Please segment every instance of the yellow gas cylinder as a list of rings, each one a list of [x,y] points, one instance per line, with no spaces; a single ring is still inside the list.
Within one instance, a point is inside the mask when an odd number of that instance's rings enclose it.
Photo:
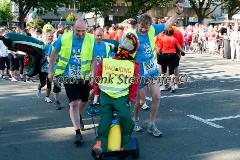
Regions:
[[[114,119],[112,122],[109,132],[108,139],[108,151],[119,151],[121,147],[121,130],[120,126],[119,121],[118,119]]]

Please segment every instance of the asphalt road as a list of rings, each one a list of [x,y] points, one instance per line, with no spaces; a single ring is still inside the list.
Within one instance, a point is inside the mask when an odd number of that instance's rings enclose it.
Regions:
[[[219,58],[215,56],[190,54],[182,58],[180,69],[182,74],[188,74],[188,81],[180,85],[181,87],[176,93],[164,92],[161,93],[162,98],[158,115],[158,126],[164,134],[162,138],[156,138],[150,135],[145,131],[142,133],[133,133],[138,138],[140,145],[140,156],[139,160],[240,160],[240,73],[240,64]],[[0,160],[92,160],[90,152],[95,136],[93,126],[90,117],[85,116],[84,120],[86,124],[87,130],[83,132],[85,142],[83,146],[77,147],[73,145],[73,139],[74,131],[69,117],[66,97],[63,92],[60,99],[65,107],[62,111],[55,111],[53,104],[48,104],[44,102],[44,98],[37,98],[35,93],[37,87],[37,83],[11,82],[4,80],[0,80]],[[146,129],[148,111],[141,111],[141,119]],[[152,103],[149,94],[147,98],[147,104]]]

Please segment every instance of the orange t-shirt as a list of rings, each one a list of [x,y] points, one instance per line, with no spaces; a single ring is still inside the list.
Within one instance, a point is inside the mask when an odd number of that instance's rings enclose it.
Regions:
[[[160,53],[176,53],[176,46],[180,46],[180,45],[177,39],[172,36],[168,36],[162,34],[158,35],[158,36],[156,40],[156,47],[158,48],[157,50],[162,52]]]
[[[182,32],[176,29],[174,29],[174,32],[173,37],[177,39],[181,47],[185,46],[184,45],[184,38]]]
[[[116,31],[112,30],[114,31],[110,32],[110,39],[114,39],[116,35]]]
[[[105,32],[104,35],[104,39],[110,39],[110,33],[109,32]]]
[[[120,41],[122,37],[124,32],[122,31],[124,30],[119,29],[116,34],[114,40],[118,41],[119,42]]]

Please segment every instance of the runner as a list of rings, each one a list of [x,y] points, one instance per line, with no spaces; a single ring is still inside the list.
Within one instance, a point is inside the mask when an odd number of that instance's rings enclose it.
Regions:
[[[49,67],[49,63],[47,58],[49,53],[48,53],[51,48],[51,44],[53,40],[53,33],[51,31],[47,31],[46,36],[46,42],[44,50],[45,56],[43,60],[42,61],[43,64],[39,73],[40,84],[38,86],[37,96],[40,97],[41,97],[41,89],[47,84],[45,100],[45,102],[50,103],[52,103],[52,101],[49,97],[51,92],[51,88],[52,86],[51,81],[48,77]]]
[[[156,63],[155,36],[164,30],[172,26],[176,22],[177,18],[183,11],[182,4],[177,3],[176,8],[176,15],[171,18],[166,24],[152,24],[152,19],[149,15],[145,14],[141,15],[138,19],[138,25],[136,31],[132,32],[139,38],[140,45],[138,50],[134,56],[136,61],[140,64],[140,72],[141,78],[151,77],[154,78],[158,77],[158,67]],[[156,124],[157,114],[160,102],[159,84],[155,83],[151,83],[149,86],[152,99],[149,121],[147,129],[149,133],[157,137],[162,135],[162,132],[157,128]],[[140,83],[140,89],[135,106],[134,111],[134,115],[133,119],[135,123],[134,131],[143,131],[139,121],[139,114],[141,107],[144,103],[145,97],[145,89],[146,83]]]
[[[75,24],[73,28],[73,32],[67,32],[57,39],[57,40],[53,45],[52,53],[50,59],[50,69],[49,78],[53,79],[54,73],[53,67],[57,55],[59,56],[59,60],[55,71],[55,75],[58,79],[60,77],[67,80],[71,80],[71,83],[64,80],[64,85],[69,102],[70,107],[69,112],[71,120],[75,129],[76,134],[74,143],[78,145],[82,143],[83,141],[82,135],[80,129],[80,113],[83,113],[86,103],[88,100],[90,88],[89,86],[91,74],[91,72],[94,77],[95,73],[96,60],[93,57],[94,40],[94,36],[91,34],[85,32],[87,28],[84,20],[78,19]]]

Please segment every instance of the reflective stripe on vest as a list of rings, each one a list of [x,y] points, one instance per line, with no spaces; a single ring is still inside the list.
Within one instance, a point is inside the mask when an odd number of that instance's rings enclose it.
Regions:
[[[106,48],[106,57],[107,59],[109,55],[108,54],[110,50],[110,46],[106,43],[104,41]]]
[[[153,26],[151,25],[148,32],[148,36],[150,43],[151,48],[153,52],[154,58],[155,59],[157,59],[156,52],[155,37],[155,30]],[[136,29],[131,32],[136,35],[137,39],[138,37],[136,31]],[[135,58],[136,52],[131,55],[134,59]]]
[[[129,81],[127,79],[127,83],[123,83],[125,82],[125,77],[132,78],[134,78],[134,63],[130,61],[126,60],[119,60],[108,58],[104,58],[102,64],[102,78],[99,83],[99,87],[101,91],[107,94],[111,97],[113,98],[117,98],[125,96],[129,94],[129,88],[131,84],[132,83],[128,83]]]
[[[92,56],[94,44],[94,37],[92,34],[86,33],[84,39],[81,50],[81,54],[80,58],[81,62],[81,78],[86,80],[90,78],[91,68]],[[66,68],[68,63],[71,56],[72,48],[73,32],[67,32],[62,35],[61,42],[61,49],[59,53],[59,61],[58,61],[55,73],[57,75],[62,75],[64,72]]]

